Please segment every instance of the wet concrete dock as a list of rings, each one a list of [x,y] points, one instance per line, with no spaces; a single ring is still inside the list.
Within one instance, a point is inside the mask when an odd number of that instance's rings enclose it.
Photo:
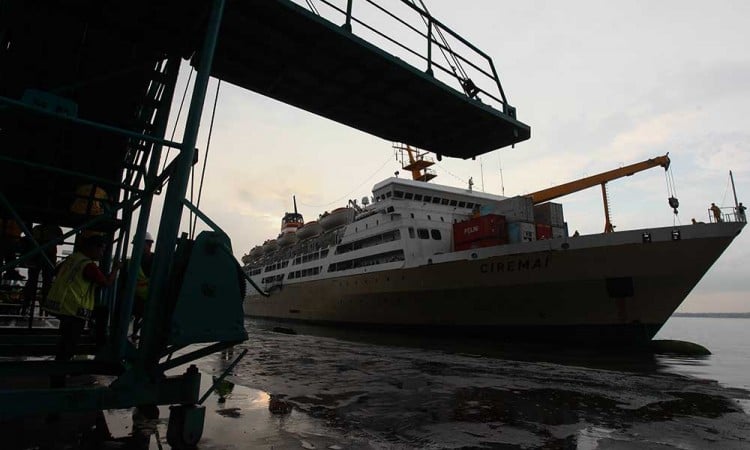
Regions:
[[[205,433],[199,448],[218,449],[275,448],[335,449],[352,448],[537,448],[620,449],[643,448],[701,448],[745,449],[750,445],[750,391],[725,387],[713,381],[666,372],[654,356],[620,356],[607,359],[579,353],[521,354],[490,347],[475,341],[414,339],[398,336],[345,333],[347,339],[299,330],[299,335],[275,332],[263,324],[248,321],[250,339],[230,353],[212,355],[199,361],[204,390],[244,347],[250,350],[223,385],[208,398]],[[54,435],[43,421],[37,430],[23,428],[25,439],[9,440],[12,448],[166,448],[167,409],[162,406],[158,419],[138,410],[106,411],[99,417],[93,415],[67,426],[72,428],[68,439],[42,439]],[[4,436],[13,436],[5,426]]]

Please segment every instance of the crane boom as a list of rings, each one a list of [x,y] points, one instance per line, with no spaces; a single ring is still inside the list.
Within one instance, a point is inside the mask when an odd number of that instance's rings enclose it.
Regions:
[[[657,157],[609,171],[563,184],[550,188],[538,191],[527,196],[533,198],[533,203],[537,204],[549,201],[576,192],[599,185],[603,185],[610,181],[627,176],[658,166],[664,167],[666,171],[671,163],[667,153],[666,155]]]

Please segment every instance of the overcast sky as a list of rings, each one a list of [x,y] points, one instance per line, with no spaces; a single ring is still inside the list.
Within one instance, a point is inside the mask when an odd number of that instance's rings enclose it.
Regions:
[[[477,188],[496,194],[519,195],[659,155],[670,154],[681,214],[676,219],[667,203],[668,193],[664,171],[658,168],[609,183],[612,217],[618,230],[690,223],[691,218],[707,221],[707,209],[712,201],[727,207],[734,205],[728,174],[732,169],[740,201],[750,202],[750,51],[750,2],[744,1],[525,1],[521,2],[426,0],[431,13],[492,57],[510,103],[517,107],[518,119],[531,126],[533,138],[514,147],[495,151],[473,161],[446,159],[436,167],[436,183],[464,187],[471,176]],[[292,194],[296,194],[300,211],[308,221],[324,212],[369,194],[373,184],[401,169],[389,142],[223,82],[218,102],[201,208],[230,234],[237,257],[278,233],[282,214],[292,209]],[[750,311],[750,279],[746,265],[750,257],[750,231],[743,232],[681,306],[680,311]],[[570,231],[579,230],[582,234],[602,232],[604,221],[599,188],[561,198]],[[198,147],[205,148],[216,80],[212,80]],[[189,68],[183,67],[182,87]],[[354,34],[365,35],[355,24]]]

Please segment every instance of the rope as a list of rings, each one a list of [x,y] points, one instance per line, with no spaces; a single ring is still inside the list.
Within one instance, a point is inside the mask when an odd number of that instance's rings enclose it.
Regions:
[[[727,183],[720,205],[724,205],[731,183],[731,179],[728,177],[727,179]]]
[[[174,141],[174,135],[176,134],[176,130],[186,97],[194,69],[191,68],[188,79],[178,111],[172,133],[169,141]],[[168,147],[167,150],[162,169],[163,172],[165,169],[171,148],[172,147]]]
[[[383,164],[374,172],[361,183],[347,193],[343,196],[331,202],[325,204],[315,205],[306,204],[301,202],[300,203],[302,206],[315,208],[326,207],[339,202],[344,199],[350,196],[352,193],[360,188],[378,173],[391,161],[389,156]]]
[[[459,79],[468,79],[468,76],[448,43],[439,27],[434,26],[435,33],[450,52],[450,59],[446,54],[444,48],[438,45],[438,48],[453,72],[454,76]],[[426,6],[422,0],[420,2],[422,9],[429,14],[429,12]],[[429,25],[424,16],[420,16],[425,25]],[[415,0],[411,0],[411,4],[417,5]],[[459,73],[455,72],[458,68]],[[450,64],[452,60],[454,64]]]
[[[208,134],[206,147],[199,186],[197,201],[195,205],[197,210],[199,208],[202,195],[202,190],[205,177],[205,173],[210,146],[218,100],[219,92],[221,84],[221,80],[218,80],[212,113]],[[192,230],[193,236],[195,232],[197,224],[197,215],[193,218]]]
[[[306,2],[312,12],[313,12],[317,15],[320,16],[320,14],[317,9],[314,5],[310,0],[306,0]]]
[[[439,164],[435,164],[436,168],[438,168],[442,171],[452,176],[463,183],[464,185],[468,184],[468,181],[452,173]]]

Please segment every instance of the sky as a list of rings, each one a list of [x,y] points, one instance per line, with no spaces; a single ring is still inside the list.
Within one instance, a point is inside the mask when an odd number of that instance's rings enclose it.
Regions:
[[[496,150],[472,161],[446,158],[436,166],[436,183],[464,187],[471,176],[477,189],[508,196],[519,195],[669,153],[680,210],[676,217],[666,202],[669,195],[664,169],[657,168],[608,184],[612,220],[618,230],[691,223],[691,218],[706,222],[711,201],[728,208],[735,205],[728,177],[732,170],[739,201],[750,202],[750,51],[749,2],[743,1],[525,1],[521,2],[425,0],[431,14],[492,57],[509,102],[517,108],[517,118],[531,127],[532,138],[511,148]],[[207,146],[209,153],[200,207],[229,234],[237,257],[278,234],[282,214],[292,210],[292,194],[306,220],[369,194],[374,184],[400,170],[390,142],[226,83],[221,84],[209,147],[208,134],[217,80],[211,80],[198,144],[202,158]],[[683,312],[750,312],[750,278],[745,265],[750,258],[750,231],[744,230],[679,308]],[[560,198],[570,230],[586,234],[602,232],[604,220],[600,189],[596,188]],[[378,17],[355,0],[353,13],[378,24]],[[184,63],[173,112],[177,110],[190,68]],[[172,118],[179,141],[184,116]],[[355,24],[353,33],[367,39],[367,31]],[[405,37],[402,42],[423,46]],[[384,30],[393,26],[383,21]]]

